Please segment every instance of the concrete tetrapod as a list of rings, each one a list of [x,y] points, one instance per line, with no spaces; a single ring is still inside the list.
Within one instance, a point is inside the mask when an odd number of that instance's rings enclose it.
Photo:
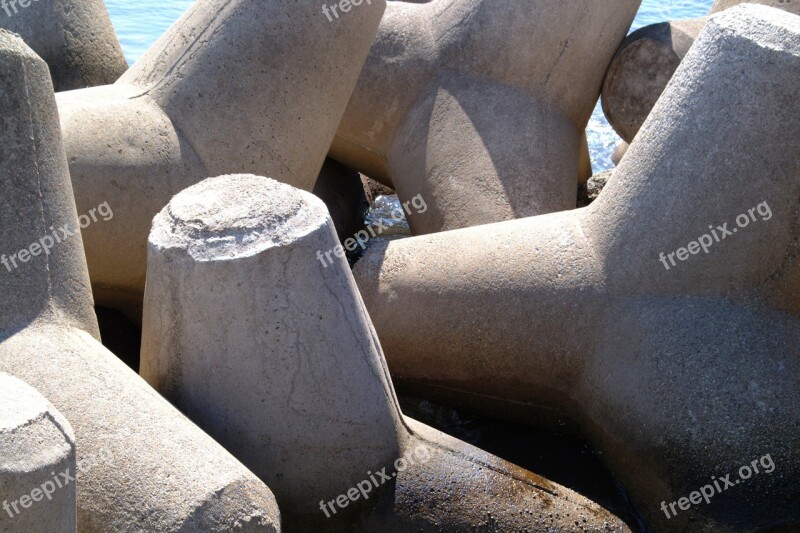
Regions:
[[[569,421],[594,442],[657,531],[749,531],[759,527],[800,524],[800,460],[795,452],[800,442],[800,267],[796,251],[800,186],[800,83],[800,19],[771,8],[746,4],[711,18],[599,198],[584,209],[403,240],[369,250],[353,271],[386,353],[393,377],[416,392],[529,422]],[[686,511],[683,498],[769,453],[780,472],[762,474]],[[681,500],[677,515],[660,507]]]
[[[0,512],[0,532],[25,532],[76,533],[76,485],[73,480],[75,473],[75,440],[72,428],[64,417],[44,398],[33,388],[10,375],[0,372],[0,498],[2,505]]]
[[[417,531],[471,531],[480,526],[499,531],[572,531],[576,522],[589,529],[628,530],[619,520],[581,496],[401,415],[381,350],[345,259],[323,266],[317,256],[339,243],[324,204],[312,195],[276,181],[250,175],[233,175],[208,179],[178,194],[155,219],[150,237],[141,365],[142,376],[227,448],[275,490],[287,528],[308,530]]]
[[[597,99],[607,66],[634,19],[641,0],[627,0],[554,2],[541,0],[434,0],[426,2],[391,1],[331,148],[330,156],[395,189],[403,202],[421,193],[431,207],[425,214],[413,213],[408,217],[413,233],[422,234],[575,208],[577,175],[584,181],[592,174],[584,131]],[[341,24],[350,14],[333,21]]]
[[[181,190],[208,177],[229,172],[251,172],[277,176],[308,191],[313,187],[385,8],[384,0],[364,4],[333,25],[326,19],[317,0],[272,0],[264,3],[245,0],[199,0],[113,85],[58,94],[58,102],[78,210],[82,213],[106,201],[114,211],[114,220],[86,227],[83,236],[94,294],[98,304],[127,311],[134,320],[139,321],[146,268],[146,241],[153,217]]]
[[[0,252],[0,370],[23,380],[41,392],[73,425],[77,443],[78,529],[82,532],[180,532],[279,531],[278,509],[270,490],[240,463],[157,394],[147,384],[100,344],[76,213],[48,66],[17,37],[0,29],[0,116],[4,118],[0,141]]]
[[[0,3],[0,27],[19,34],[32,49],[48,63],[56,91],[64,91],[114,83],[125,71],[127,64],[103,0],[5,0]]]
[[[696,19],[671,21],[649,25],[639,29],[626,38],[612,60],[603,84],[602,103],[604,113],[609,122],[624,141],[630,144],[639,130],[680,63],[707,22],[708,16]],[[717,0],[709,11],[711,15],[745,2],[766,5],[779,8],[800,16],[800,0]]]

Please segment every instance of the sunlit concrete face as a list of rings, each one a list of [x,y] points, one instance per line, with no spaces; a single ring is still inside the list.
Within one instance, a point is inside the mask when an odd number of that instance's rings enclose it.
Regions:
[[[80,232],[53,242],[45,253],[43,238],[59,227],[75,230],[80,223],[73,198],[48,66],[17,37],[0,29],[0,115],[3,119],[0,149],[0,254],[17,254],[16,268],[0,268],[0,370],[22,380],[37,390],[72,424],[75,449],[69,460],[76,461],[77,522],[80,532],[180,531],[191,530],[228,532],[244,524],[253,531],[276,532],[280,527],[279,513],[272,492],[240,463],[157,394],[147,384],[100,344]],[[12,521],[12,531],[56,531],[61,525],[16,529]],[[46,515],[44,507],[29,511]],[[64,446],[71,432],[64,430]]]
[[[769,7],[747,5],[718,14],[706,26],[599,198],[585,209],[394,241],[373,249],[355,266],[354,274],[384,348],[393,378],[415,392],[515,419],[569,423],[592,439],[656,529],[683,527],[747,527],[780,522],[790,505],[800,494],[796,476],[800,393],[799,319],[800,271],[794,254],[800,174],[800,107],[796,74],[800,66],[800,18]],[[767,453],[786,469],[783,477],[760,476],[713,502],[668,518],[659,505],[687,495],[705,485],[712,476],[726,474]]]
[[[66,91],[113,83],[126,71],[127,64],[103,0],[1,0],[0,5],[0,28],[16,33],[48,64],[56,91]]]
[[[323,203],[310,194],[278,182],[251,175],[229,175],[206,180],[177,194],[155,219],[150,238],[142,352],[142,376],[274,489],[287,529],[300,526],[317,530],[397,531],[424,530],[470,531],[486,525],[487,512],[500,530],[567,530],[577,521],[591,528],[627,531],[624,524],[597,505],[571,491],[403,416],[377,339],[345,258],[338,257],[328,266],[319,262],[317,253],[339,244],[332,223]]]
[[[499,2],[492,0],[435,0],[428,2],[391,1],[330,151],[332,157],[396,189],[403,202],[421,193],[432,207],[426,214],[413,213],[408,219],[414,234],[423,234],[575,208],[577,180],[585,181],[592,172],[584,131],[595,105],[607,66],[634,19],[640,0],[556,2],[543,1]]]
[[[34,389],[23,382],[5,373],[0,371],[0,495],[3,499],[0,511],[0,528],[4,531],[46,531],[56,533],[76,533],[76,486],[75,437],[69,422],[44,398]]]
[[[210,176],[231,172],[252,172],[278,178],[308,191],[313,187],[384,10],[384,0],[374,0],[331,24],[321,11],[319,2],[282,0],[266,2],[202,0],[194,4],[114,85],[58,94],[58,102],[78,211],[82,212],[106,200],[116,212],[112,222],[87,228],[83,233],[93,290],[99,304],[124,310],[138,322],[145,280],[147,235],[153,218],[177,192]]]

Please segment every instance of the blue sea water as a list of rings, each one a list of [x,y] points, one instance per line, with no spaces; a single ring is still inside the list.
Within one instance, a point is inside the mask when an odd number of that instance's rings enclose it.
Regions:
[[[181,15],[192,2],[191,0],[105,0],[127,60],[131,64]],[[646,25],[667,20],[698,17],[707,14],[714,0],[643,0],[640,10],[633,24],[632,31]],[[610,159],[619,139],[605,119],[598,104],[587,129],[594,170],[598,172],[613,167]]]
[[[707,15],[713,3],[713,0],[643,0],[641,7],[632,25],[631,32],[647,25],[670,20],[687,19],[701,17]],[[621,140],[607,121],[598,102],[587,128],[587,137],[589,145],[593,169],[595,173],[610,169],[614,167],[611,157],[618,144]]]

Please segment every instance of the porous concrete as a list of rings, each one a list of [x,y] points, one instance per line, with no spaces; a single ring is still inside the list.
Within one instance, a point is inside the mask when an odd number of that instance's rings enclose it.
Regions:
[[[251,172],[279,178],[307,191],[313,187],[384,10],[384,0],[364,4],[331,24],[315,0],[273,0],[267,3],[242,0],[199,0],[113,85],[58,94],[58,101],[77,206],[80,213],[107,201],[114,211],[114,220],[89,226],[83,233],[93,290],[99,305],[123,310],[137,323],[140,319],[146,267],[146,242],[152,219],[179,191],[210,176],[233,172]]]
[[[0,531],[10,532],[76,533],[75,437],[70,424],[49,402],[30,386],[4,372],[0,372],[0,497],[2,504],[0,511]]]
[[[793,14],[800,14],[800,2],[797,0],[716,0],[710,10],[709,14],[712,15],[743,3],[753,3],[778,8]]]
[[[626,38],[612,60],[603,83],[602,104],[605,115],[616,132],[628,143],[632,141],[700,32],[708,21],[708,16],[697,19],[670,21],[649,25],[639,29]],[[710,10],[711,15],[745,2],[775,7],[800,16],[800,0],[717,0]]]
[[[796,252],[800,187],[800,84],[800,18],[772,8],[745,4],[717,15],[707,24],[599,198],[585,209],[390,242],[369,250],[353,271],[388,358],[392,374],[407,390],[515,419],[566,424],[590,437],[656,531],[749,531],[772,527],[796,528],[800,521],[800,462],[795,452],[800,434],[800,276]],[[774,473],[757,475],[712,500],[667,518],[659,505],[673,502],[769,453],[777,466]],[[688,258],[667,269],[659,258],[700,238],[725,223],[731,234],[704,251],[684,252]],[[765,202],[756,220],[740,230],[734,220]]]
[[[3,121],[0,146],[0,177],[3,183],[0,199],[0,302],[0,323],[6,332],[20,331],[37,319],[59,321],[71,327],[86,327],[89,334],[99,336],[92,304],[92,298],[79,234],[69,237],[61,230],[74,231],[78,225],[49,73],[47,66],[20,38],[4,30],[0,30],[0,115]],[[43,243],[48,245],[57,239],[66,239],[68,243],[53,242],[46,254],[39,241],[47,236],[52,237]],[[40,389],[50,401],[57,402],[46,390]],[[40,248],[34,257],[31,246],[38,243]]]
[[[327,210],[319,199],[277,182],[250,174],[208,179],[178,194],[155,219],[149,242],[148,282],[143,330],[141,376],[277,490],[285,511],[311,506],[312,513],[319,513],[316,495],[338,494],[337,487],[353,487],[364,475],[399,456],[396,434],[400,419],[385,382],[373,377],[385,370],[373,344],[372,330],[360,307],[347,301],[358,296],[351,277],[344,276],[341,262],[324,268],[316,255],[338,245]],[[309,457],[324,457],[324,470]]]
[[[127,64],[103,0],[11,0],[7,0],[0,11],[0,27],[18,34],[48,64],[56,91],[65,91],[113,83],[127,70]]]
[[[0,114],[3,118],[0,145],[0,251],[6,257],[30,246],[57,229],[60,240],[44,254],[41,250],[13,268],[0,267],[0,369],[36,387],[70,422],[74,429],[78,463],[88,466],[78,471],[77,523],[81,533],[139,531],[180,532],[279,531],[279,510],[269,489],[226,451],[170,405],[100,343],[69,174],[47,65],[17,37],[0,29]],[[76,234],[62,237],[61,227]]]
[[[574,208],[577,181],[585,182],[592,173],[584,131],[596,102],[607,66],[634,19],[640,0],[548,2],[543,1],[499,2],[492,0],[435,0],[427,2],[391,1],[331,148],[330,156],[395,189],[403,202],[421,194],[430,207],[425,213],[411,213],[408,219],[414,234],[423,234]]]
[[[155,218],[150,238],[141,366],[142,376],[274,489],[288,528],[305,527],[310,530],[381,531],[470,531],[483,526],[499,531],[520,531],[536,523],[556,531],[573,531],[576,523],[590,529],[628,530],[622,522],[581,496],[402,416],[382,352],[346,261],[337,255],[325,266],[318,257],[339,244],[334,227],[322,201],[312,195],[276,181],[250,175],[231,175],[208,179],[178,194]],[[371,498],[324,511],[325,503],[343,497],[383,468],[390,481],[372,489]],[[408,468],[393,467],[398,458],[407,458]]]

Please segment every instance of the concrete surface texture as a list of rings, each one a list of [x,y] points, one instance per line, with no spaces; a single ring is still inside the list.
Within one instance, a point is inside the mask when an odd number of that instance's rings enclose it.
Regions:
[[[127,64],[103,0],[10,0],[3,3],[0,12],[0,27],[18,34],[48,64],[56,91],[64,91],[114,83],[126,70]]]
[[[76,533],[76,485],[73,479],[75,474],[75,438],[71,427],[66,419],[43,397],[32,387],[4,372],[0,372],[0,496],[3,500],[0,516],[0,531],[6,532],[41,531],[56,533]]]
[[[353,271],[386,353],[393,377],[411,390],[514,419],[567,423],[592,439],[656,531],[748,531],[771,527],[797,528],[800,463],[795,452],[800,434],[800,307],[800,272],[795,251],[800,187],[800,86],[795,82],[800,63],[800,18],[769,7],[749,5],[733,8],[710,19],[599,198],[585,209],[395,241],[369,250]],[[668,516],[660,506],[686,497],[718,478],[734,472],[769,453],[782,473],[755,476],[707,503]]]
[[[77,523],[80,532],[181,531],[278,531],[280,522],[277,506],[270,490],[240,463],[157,394],[147,384],[100,344],[64,147],[59,132],[58,114],[47,65],[17,37],[0,29],[0,114],[3,118],[0,149],[0,257],[11,266],[0,267],[0,370],[25,381],[44,395],[74,427],[77,458]]]
[[[603,84],[602,95],[602,104],[605,115],[616,132],[628,143],[632,141],[700,32],[708,21],[708,16],[697,19],[670,21],[643,27],[629,35],[622,44],[612,60]],[[800,0],[717,0],[710,10],[711,15],[745,2],[775,7],[800,16]]]
[[[138,322],[145,279],[147,235],[153,218],[177,192],[210,176],[231,172],[253,172],[279,178],[308,191],[313,187],[386,5],[383,0],[375,0],[330,23],[315,0],[277,0],[263,3],[240,0],[199,0],[113,85],[58,94],[58,103],[79,213],[106,201],[114,210],[114,219],[85,229],[84,241],[95,300],[105,306],[123,310]]]
[[[330,156],[395,189],[403,202],[421,193],[431,207],[425,214],[413,213],[408,217],[413,233],[422,234],[574,208],[577,176],[584,182],[592,174],[584,132],[597,98],[608,63],[625,35],[641,2],[637,0],[552,2],[546,1],[434,0],[429,2],[391,1],[332,146]]]
[[[287,529],[362,531],[466,531],[491,526],[514,532],[534,524],[567,532],[576,524],[618,531],[628,530],[622,522],[585,498],[405,417],[401,414],[380,346],[344,257],[324,266],[318,256],[338,245],[335,230],[323,203],[311,194],[278,182],[251,175],[230,175],[206,180],[176,195],[155,219],[150,237],[141,365],[142,376],[274,489]],[[352,501],[352,494],[376,472],[384,472],[388,480],[371,488],[370,500]]]

